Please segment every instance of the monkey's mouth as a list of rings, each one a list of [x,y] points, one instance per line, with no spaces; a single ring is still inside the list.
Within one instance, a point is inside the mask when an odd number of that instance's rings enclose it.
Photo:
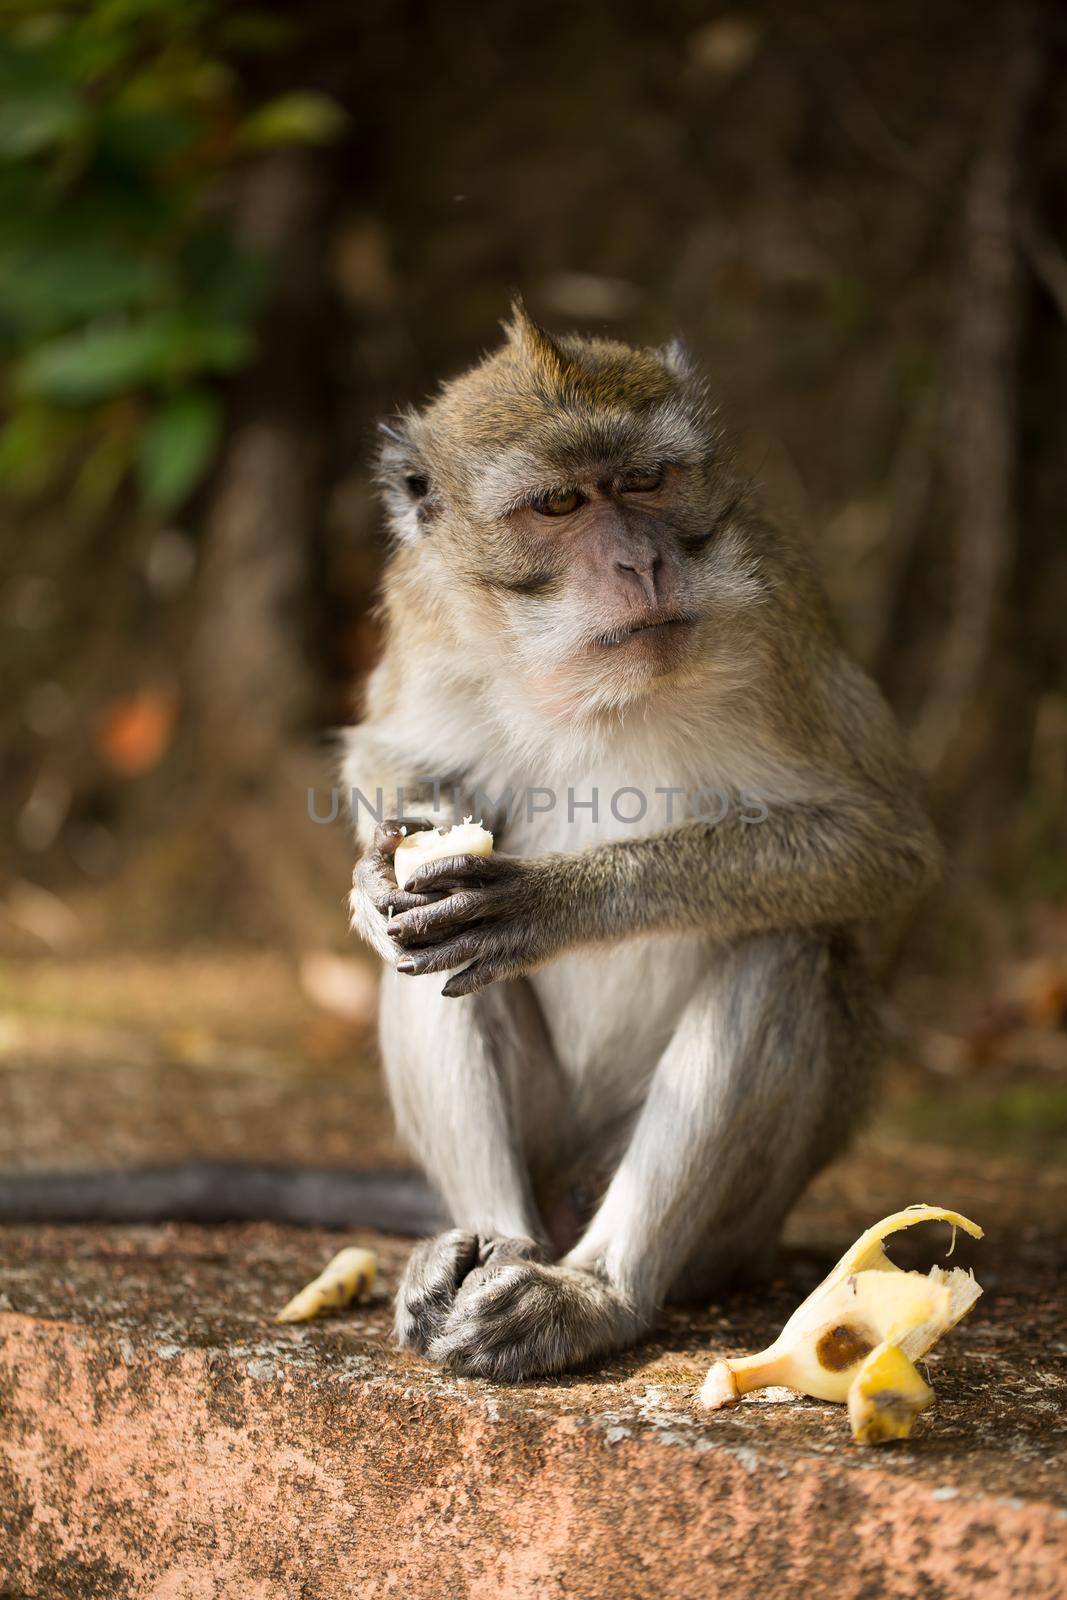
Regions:
[[[641,636],[656,634],[666,637],[684,632],[696,620],[693,616],[681,613],[658,617],[649,617],[638,622],[618,627],[597,637],[593,642],[593,649],[613,649]]]

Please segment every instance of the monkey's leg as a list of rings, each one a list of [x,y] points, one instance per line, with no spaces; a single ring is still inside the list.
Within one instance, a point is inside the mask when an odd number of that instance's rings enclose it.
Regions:
[[[525,983],[503,984],[458,1002],[441,996],[441,977],[411,978],[388,971],[383,976],[381,1008],[382,1054],[398,1128],[442,1196],[456,1227],[415,1247],[396,1299],[395,1332],[400,1344],[424,1351],[440,1329],[468,1272],[494,1262],[544,1258],[545,1231],[535,1204],[526,1150],[540,1144],[555,1072],[536,1001]]]
[[[749,940],[722,952],[686,1008],[656,1071],[624,1154],[584,1237],[558,1267],[530,1262],[487,1268],[468,1277],[430,1354],[465,1373],[513,1379],[565,1369],[630,1343],[650,1324],[662,1302],[692,1264],[700,1266],[705,1290],[775,1239],[783,1217],[801,1189],[839,1143],[861,1102],[861,1086],[872,1062],[873,1014],[866,983],[847,953],[826,942],[784,935]]]

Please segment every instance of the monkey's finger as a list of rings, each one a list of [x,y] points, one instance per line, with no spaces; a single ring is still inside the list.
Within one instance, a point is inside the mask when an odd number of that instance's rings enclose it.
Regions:
[[[486,941],[476,930],[436,945],[407,951],[397,963],[396,970],[403,975],[419,976],[427,974],[449,971],[486,954]]]
[[[373,851],[363,858],[356,868],[355,882],[379,914],[388,917],[394,912],[400,912],[435,903],[441,897],[437,894],[426,896],[416,895],[407,890],[401,890],[395,880],[391,859]]]
[[[492,882],[498,882],[515,870],[510,858],[458,855],[427,862],[419,866],[407,880],[406,887],[420,893],[435,890],[449,891],[476,887]]]
[[[385,819],[375,830],[373,848],[378,854],[387,858],[391,858],[400,842],[407,834],[431,829],[435,826],[430,820],[419,817]]]
[[[485,961],[475,961],[460,971],[452,974],[443,986],[442,995],[446,997],[460,997],[479,992],[504,974]]]
[[[374,888],[370,895],[371,901],[377,911],[384,916],[398,915],[437,904],[439,897],[417,896],[399,888],[395,883],[383,884]]]
[[[473,891],[461,891],[427,904],[421,901],[411,909],[397,908],[398,913],[387,923],[386,933],[406,949],[438,942],[447,935],[485,918],[488,908],[485,897]]]

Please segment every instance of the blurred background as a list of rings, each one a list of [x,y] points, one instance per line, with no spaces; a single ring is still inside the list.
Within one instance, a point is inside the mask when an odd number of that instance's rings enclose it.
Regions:
[[[514,290],[544,323],[650,342],[681,334],[710,372],[725,420],[774,512],[811,541],[850,646],[880,681],[910,734],[954,867],[902,952],[897,1059],[885,1116],[896,1129],[1044,1161],[1067,1146],[1067,366],[1067,18],[1053,6],[763,1],[731,9],[690,0],[577,5],[344,0],[215,6],[207,0],[6,1],[0,43],[0,1157],[6,1166],[109,1164],[194,1151],[322,1162],[396,1158],[371,1061],[375,972],[347,934],[344,903],[353,857],[344,829],[309,822],[306,789],[333,782],[328,730],[351,718],[376,647],[374,599],[383,548],[369,465],[376,422],[491,346]]]

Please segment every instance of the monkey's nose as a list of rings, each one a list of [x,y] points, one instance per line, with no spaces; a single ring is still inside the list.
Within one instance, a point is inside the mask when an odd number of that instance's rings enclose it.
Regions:
[[[626,582],[631,584],[635,582],[640,586],[644,597],[649,604],[655,604],[657,599],[656,577],[660,562],[659,556],[655,555],[645,561],[632,559],[626,561],[616,560],[616,570],[626,575]]]

